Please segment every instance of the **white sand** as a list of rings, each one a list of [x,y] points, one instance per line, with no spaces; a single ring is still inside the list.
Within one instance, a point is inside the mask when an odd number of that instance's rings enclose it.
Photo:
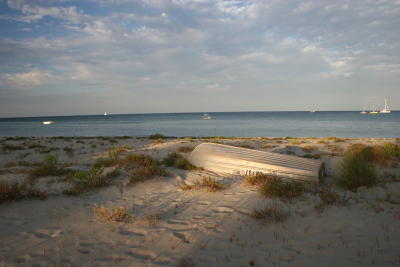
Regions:
[[[254,188],[243,185],[243,177],[223,177],[204,171],[186,171],[169,168],[170,176],[152,179],[145,182],[122,188],[116,185],[101,189],[76,197],[62,195],[62,183],[47,184],[43,182],[36,185],[53,193],[47,200],[27,200],[0,204],[0,266],[109,266],[113,264],[120,266],[176,266],[183,258],[197,266],[307,266],[400,266],[400,205],[385,201],[387,194],[400,194],[400,183],[387,183],[385,187],[363,188],[356,193],[346,193],[353,198],[344,206],[328,206],[321,213],[314,208],[320,201],[318,195],[308,193],[290,203],[264,198]],[[107,141],[88,139],[84,144],[62,140],[40,138],[32,142],[60,148],[57,152],[62,162],[70,162],[74,168],[86,168],[93,163],[95,157],[114,147],[125,145],[133,147],[130,152],[142,152],[161,159],[170,152],[184,145],[194,146],[202,141],[170,140],[160,144],[154,144],[148,140],[123,139],[111,144]],[[326,144],[318,144],[319,139],[301,139],[302,144],[290,144],[291,140],[282,140],[281,144],[273,140],[251,139],[216,140],[228,144],[246,144],[260,150],[264,145],[275,145],[265,151],[286,151],[291,150],[300,155],[305,153],[300,147],[311,144],[324,153],[344,148],[349,144],[360,142],[378,144],[386,140],[374,139],[354,139],[337,143],[327,142],[335,148],[329,149]],[[271,202],[276,202],[284,209],[289,210],[290,216],[285,223],[265,225],[246,215],[257,207],[262,207]],[[129,224],[104,222],[93,216],[92,208],[100,204],[110,208],[123,206],[135,217],[134,222]],[[228,189],[213,193],[204,190],[180,191],[178,184],[187,181],[192,181],[203,176],[211,176],[230,185]],[[23,173],[14,173],[22,167],[1,168],[14,171],[0,174],[0,180],[23,180],[27,175]],[[16,162],[28,150],[16,150],[0,156],[1,163]],[[323,156],[322,160],[327,162],[332,174],[335,169],[335,157]],[[42,155],[31,151],[24,161],[40,161]],[[72,145],[76,151],[71,159],[61,148]],[[159,214],[161,218],[154,224],[149,224],[145,216]],[[8,144],[20,144],[24,141],[7,141]],[[127,177],[121,177],[117,184],[123,183]],[[57,178],[49,177],[38,180],[51,180]]]

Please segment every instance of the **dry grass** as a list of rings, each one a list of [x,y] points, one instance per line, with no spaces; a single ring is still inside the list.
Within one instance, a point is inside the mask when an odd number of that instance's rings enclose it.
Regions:
[[[215,192],[223,190],[227,188],[227,185],[224,184],[215,180],[214,178],[208,177],[203,177],[202,181],[201,182],[197,182],[192,185],[180,185],[180,188],[183,190],[194,190],[199,189],[206,188],[208,192]]]
[[[350,147],[343,157],[339,167],[339,174],[335,179],[337,184],[342,187],[353,191],[361,186],[365,186],[370,187],[377,184],[380,181],[377,170],[373,162],[377,160],[382,160],[381,157],[376,157],[375,149],[372,147],[361,147],[360,145],[354,146]]]
[[[194,147],[192,146],[181,146],[183,147],[179,147],[177,151],[183,153],[188,153],[192,151],[193,151]]]
[[[261,185],[265,183],[270,177],[276,177],[275,175],[265,174],[261,173],[259,174],[253,175],[249,176],[251,175],[245,177],[245,184],[248,185],[254,186],[257,185]]]
[[[68,169],[67,171],[60,163],[59,164],[58,157],[54,155],[46,155],[43,159],[42,163],[41,163],[30,172],[30,178],[36,178],[44,176],[60,176],[65,174],[68,173]]]
[[[303,147],[303,151],[308,152],[317,150],[317,147],[316,146],[308,145]]]
[[[72,188],[64,191],[65,194],[72,195],[78,195],[92,190],[98,188],[108,186],[112,184],[114,178],[120,175],[120,170],[116,169],[111,172],[104,174],[104,167],[93,167],[87,171],[76,171],[72,176],[68,178],[68,182],[72,184]]]
[[[170,153],[163,159],[163,163],[167,166],[170,167],[174,167],[179,169],[190,170],[197,170],[202,168],[198,168],[190,163],[188,160],[181,155],[175,152],[172,153]]]
[[[260,193],[266,197],[281,198],[286,200],[290,200],[297,197],[301,196],[305,191],[305,184],[299,181],[289,180],[284,180],[276,176],[269,175],[264,178],[262,179],[266,179],[258,184]]]
[[[5,181],[0,181],[0,203],[8,202],[25,199],[29,198],[33,198],[46,199],[47,197],[47,193],[27,186],[27,184],[10,183]]]
[[[265,207],[260,209],[254,209],[252,213],[249,216],[266,224],[275,223],[284,223],[288,218],[290,214],[287,210],[284,209],[280,206],[275,203],[270,204]]]
[[[133,221],[133,216],[127,212],[126,208],[124,207],[117,207],[114,209],[109,209],[102,205],[98,206],[93,207],[93,212],[94,216],[98,218],[99,220],[107,222],[113,222],[132,223]]]

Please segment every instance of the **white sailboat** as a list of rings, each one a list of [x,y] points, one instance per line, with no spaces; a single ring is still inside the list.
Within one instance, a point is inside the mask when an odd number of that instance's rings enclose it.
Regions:
[[[372,109],[369,113],[370,114],[377,114],[380,112],[376,111],[374,103]]]
[[[104,116],[107,116],[109,114],[106,112],[104,112]]]
[[[384,102],[385,102],[384,110],[383,108],[380,112],[381,113],[391,113],[391,112],[388,107],[386,98]]]

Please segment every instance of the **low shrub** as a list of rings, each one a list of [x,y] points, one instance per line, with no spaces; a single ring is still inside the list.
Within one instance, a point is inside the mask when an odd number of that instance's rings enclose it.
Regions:
[[[131,185],[137,182],[143,181],[156,176],[165,176],[167,173],[165,169],[161,167],[159,162],[153,158],[149,156],[140,154],[131,154],[124,159],[119,162],[119,166],[127,168],[132,168],[129,174],[130,176],[129,183],[127,184]]]
[[[249,214],[250,216],[251,217],[262,222],[263,223],[267,224],[274,223],[281,223],[285,222],[288,218],[290,214],[288,211],[279,206],[275,203],[268,205],[263,208],[259,209],[254,209],[252,213]]]
[[[357,152],[350,150],[346,152],[339,166],[339,174],[336,178],[336,183],[340,186],[347,189],[355,191],[359,186],[365,186],[369,187],[374,185],[378,183],[379,181],[377,170],[373,162],[373,157],[370,149],[368,147]]]
[[[156,133],[151,135],[147,138],[153,140],[162,139],[166,139],[167,137],[159,133]]]
[[[195,166],[191,164],[188,160],[181,155],[175,152],[173,152],[166,155],[168,156],[164,158],[162,162],[167,166],[170,167],[174,167],[180,169],[189,170],[193,170],[200,169]]]
[[[273,197],[273,198],[277,197],[289,200],[293,198],[301,196],[305,192],[305,188],[304,183],[298,181],[290,180],[284,180],[275,176],[269,176],[265,181],[265,182],[260,185],[260,193],[267,197]]]
[[[82,193],[87,192],[96,188],[108,186],[112,184],[114,178],[120,175],[120,171],[117,169],[104,175],[104,167],[95,167],[93,166],[90,170],[86,171],[76,171],[72,176],[67,179],[69,183],[71,183],[73,187],[63,192],[69,195],[78,195]]]
[[[383,145],[383,150],[386,156],[391,157],[399,158],[400,156],[400,147],[399,145],[388,142],[385,142]]]
[[[47,193],[43,191],[29,187],[25,184],[11,183],[4,181],[0,181],[0,203],[8,202],[13,201],[29,198],[33,198],[46,199],[47,197]]]
[[[215,180],[214,178],[208,177],[203,177],[202,181],[200,182],[197,181],[197,182],[192,185],[182,185],[179,187],[183,190],[192,190],[206,188],[208,192],[214,192],[223,190],[227,188],[227,185],[224,184]]]
[[[109,209],[102,205],[98,206],[93,207],[93,212],[94,216],[103,221],[110,222],[116,222],[131,223],[133,220],[133,216],[127,212],[126,208],[124,207],[118,207],[114,209]]]
[[[177,151],[180,152],[184,153],[188,153],[192,151],[193,151],[194,147],[190,146],[181,146],[183,147],[179,147]]]
[[[267,174],[261,173],[258,174],[245,177],[245,184],[254,186],[255,185],[259,185],[263,184],[271,177],[277,177],[274,175]]]
[[[57,156],[53,155],[50,154],[43,157],[43,161],[36,167],[30,172],[30,178],[37,178],[39,177],[52,175],[55,176],[60,176],[65,174],[69,171],[63,167],[59,162]]]

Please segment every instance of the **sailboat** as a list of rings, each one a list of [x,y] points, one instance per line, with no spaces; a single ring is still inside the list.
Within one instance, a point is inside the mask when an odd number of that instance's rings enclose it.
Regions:
[[[359,113],[362,114],[367,114],[367,111],[366,113],[365,108],[363,108],[363,110]]]
[[[388,107],[386,98],[384,101],[385,103],[384,109],[381,110],[380,113],[391,113],[391,112]]]
[[[104,112],[104,116],[107,116],[109,114],[106,112]]]
[[[373,103],[373,107],[372,110],[368,113],[371,114],[377,114],[380,112],[376,111],[375,106]]]

